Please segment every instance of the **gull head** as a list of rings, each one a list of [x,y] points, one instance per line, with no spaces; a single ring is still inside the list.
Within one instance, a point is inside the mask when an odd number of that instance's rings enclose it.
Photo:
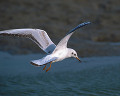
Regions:
[[[81,62],[81,61],[78,57],[77,53],[74,49],[70,49],[69,51],[70,57],[74,57],[75,58]]]

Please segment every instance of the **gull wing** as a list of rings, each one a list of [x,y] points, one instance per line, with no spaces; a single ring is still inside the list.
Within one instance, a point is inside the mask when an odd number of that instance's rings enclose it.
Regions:
[[[21,37],[26,37],[30,39],[36,43],[40,48],[48,54],[52,53],[53,51],[56,47],[56,46],[51,40],[47,34],[44,30],[36,29],[31,29],[27,28],[25,29],[14,29],[10,30],[0,31],[0,35],[9,35],[7,36],[11,35]]]
[[[74,28],[70,31],[69,31],[65,37],[59,42],[54,51],[54,52],[60,48],[66,48],[67,47],[67,43],[72,34],[76,31],[75,30],[84,26],[90,24],[90,22],[85,22],[78,25],[78,26]]]

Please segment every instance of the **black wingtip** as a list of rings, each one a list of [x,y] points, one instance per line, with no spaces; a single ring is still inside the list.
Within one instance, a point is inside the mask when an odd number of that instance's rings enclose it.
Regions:
[[[77,29],[87,25],[91,23],[92,22],[84,22],[80,24],[79,25],[68,32],[68,34],[76,30]]]
[[[78,25],[79,26],[81,27],[89,24],[92,22],[84,22]]]
[[[90,24],[92,22],[84,22],[80,24],[78,26],[80,25],[82,28],[82,26]]]

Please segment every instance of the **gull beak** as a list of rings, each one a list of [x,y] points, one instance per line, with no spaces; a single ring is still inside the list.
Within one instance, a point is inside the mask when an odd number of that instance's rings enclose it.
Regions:
[[[81,62],[82,62],[78,57],[74,57],[77,59]]]

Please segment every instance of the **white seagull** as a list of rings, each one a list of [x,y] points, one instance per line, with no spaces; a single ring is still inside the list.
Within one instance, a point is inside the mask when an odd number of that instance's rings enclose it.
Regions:
[[[45,70],[47,64],[50,63],[50,65],[48,69],[47,68],[46,72],[51,68],[51,64],[54,62],[60,61],[66,58],[73,57],[77,59],[81,62],[82,61],[78,58],[77,53],[74,49],[68,48],[67,47],[67,43],[72,34],[76,31],[75,30],[84,26],[90,24],[90,22],[86,22],[79,24],[79,25],[67,33],[67,35],[59,42],[57,46],[53,43],[45,31],[40,29],[24,28],[26,29],[15,29],[0,31],[0,35],[16,36],[21,37],[26,37],[30,39],[36,43],[40,48],[48,54],[49,55],[47,55],[41,59],[37,60],[32,60],[31,63],[33,65],[40,66],[44,65],[46,66],[42,69]]]

